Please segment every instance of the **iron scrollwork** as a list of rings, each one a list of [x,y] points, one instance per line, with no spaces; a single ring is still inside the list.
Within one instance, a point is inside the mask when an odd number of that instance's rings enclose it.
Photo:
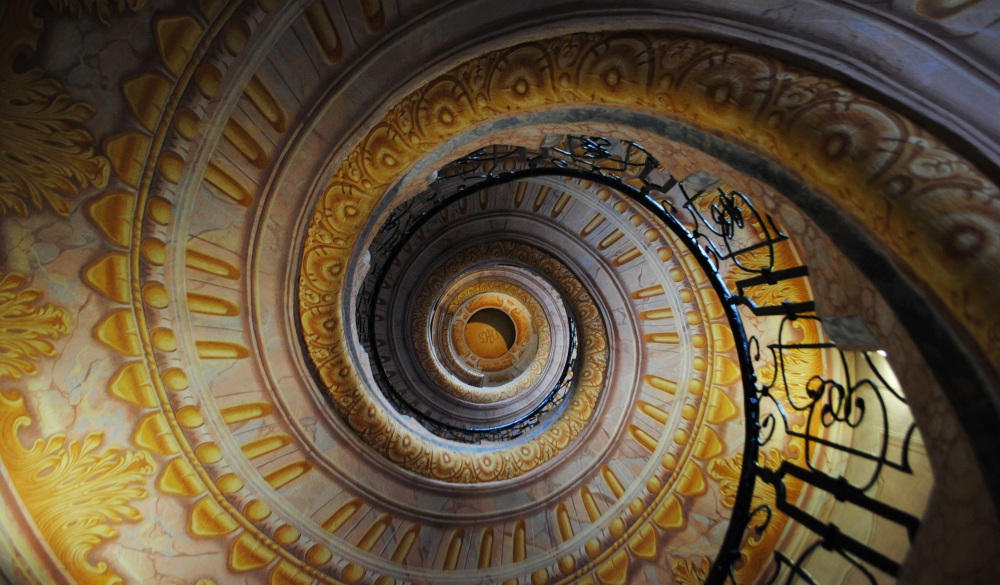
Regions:
[[[413,407],[392,384],[384,368],[375,339],[375,315],[378,296],[391,265],[406,243],[426,222],[447,207],[492,185],[534,175],[566,175],[591,177],[616,184],[640,184],[647,191],[658,186],[647,181],[660,164],[638,144],[597,137],[569,136],[551,146],[536,150],[512,146],[491,146],[474,152],[451,163],[438,172],[435,180],[424,195],[413,198],[392,210],[383,222],[368,251],[368,273],[357,296],[356,324],[360,339],[368,354],[376,382],[385,398],[403,415],[411,416],[432,433],[446,439],[470,443],[511,440],[523,435],[561,405],[572,390],[577,368],[577,334],[573,317],[567,313],[571,346],[559,381],[540,404],[516,421],[497,427],[458,427],[430,417]]]
[[[909,456],[915,425],[908,423],[898,457],[889,456],[889,400],[906,406],[905,396],[889,382],[866,353],[862,359],[871,376],[859,377],[846,353],[827,341],[805,342],[794,340],[790,330],[806,324],[821,327],[812,298],[760,303],[753,291],[776,290],[785,281],[808,277],[807,266],[778,262],[778,250],[789,237],[743,193],[716,182],[694,188],[659,169],[659,161],[636,143],[597,137],[565,136],[537,149],[511,146],[493,146],[476,151],[442,168],[425,196],[412,199],[390,213],[370,250],[370,271],[357,300],[358,331],[376,367],[378,356],[373,337],[374,303],[385,272],[407,239],[438,211],[460,199],[490,186],[534,176],[570,176],[609,185],[642,206],[689,246],[722,302],[734,337],[742,376],[746,437],[731,521],[707,579],[709,583],[736,582],[744,562],[743,551],[770,530],[797,525],[818,539],[796,551],[775,550],[766,582],[814,581],[806,566],[819,549],[834,552],[866,579],[875,583],[874,570],[896,576],[899,563],[799,506],[788,487],[806,485],[903,528],[912,541],[920,520],[870,494],[887,469],[912,474]],[[838,357],[843,380],[815,376],[803,382],[790,379],[785,365],[809,352]],[[818,462],[834,453],[871,466],[860,478],[827,468]],[[780,437],[802,455],[796,459],[787,457],[774,465],[761,451]],[[748,335],[743,319],[753,319],[756,331],[766,329],[778,318],[776,340],[763,351],[758,337]],[[573,366],[567,363],[568,378],[551,393],[554,404],[570,390]],[[874,449],[849,442],[873,425]],[[468,435],[432,425],[432,433],[467,441]],[[516,436],[538,420],[517,421],[506,436]],[[770,370],[770,376],[759,382],[758,373]],[[847,432],[846,442],[839,439],[838,430]],[[396,405],[391,389],[382,389]],[[408,405],[397,404],[402,413]]]
[[[905,406],[905,396],[886,379],[867,352],[860,356],[873,377],[859,377],[846,353],[830,342],[813,343],[790,340],[789,329],[804,322],[822,323],[817,316],[791,314],[781,318],[776,342],[766,345],[771,358],[761,362],[773,365],[772,378],[759,385],[756,394],[761,410],[759,445],[768,445],[782,435],[799,447],[803,456],[796,462],[785,459],[776,468],[758,465],[754,473],[761,485],[769,485],[775,492],[774,509],[819,537],[793,558],[776,550],[773,571],[768,582],[802,580],[814,582],[805,565],[820,548],[839,555],[869,582],[877,582],[871,568],[894,577],[898,575],[900,564],[886,554],[848,534],[835,523],[824,521],[796,504],[788,495],[788,482],[797,482],[827,493],[837,502],[856,507],[901,527],[912,542],[919,525],[919,518],[869,494],[888,468],[908,475],[914,473],[909,458],[916,427],[912,420],[906,421],[898,456],[893,457],[890,451],[892,401]],[[799,352],[831,352],[838,361],[842,375],[837,379],[814,375],[799,385],[789,379],[786,366]],[[832,473],[828,462],[836,452],[854,461],[852,471]],[[839,440],[837,429],[842,429],[849,438],[857,437],[865,427],[869,445]],[[755,357],[760,360],[759,342],[753,338],[751,345],[756,348]]]

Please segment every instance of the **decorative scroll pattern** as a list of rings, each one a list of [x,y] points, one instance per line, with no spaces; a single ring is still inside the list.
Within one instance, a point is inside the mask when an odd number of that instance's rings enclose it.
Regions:
[[[234,549],[235,551],[235,546]]]
[[[400,413],[416,417],[428,429],[442,437],[469,442],[508,440],[517,438],[536,426],[570,394],[577,367],[576,330],[572,316],[568,316],[572,345],[561,378],[544,402],[515,422],[488,429],[462,429],[433,420],[408,405],[385,375],[378,347],[374,340],[374,319],[380,289],[388,271],[402,248],[427,220],[459,199],[467,197],[491,184],[530,172],[545,170],[556,173],[576,173],[600,177],[619,182],[642,182],[658,168],[658,162],[637,144],[596,137],[569,136],[550,148],[534,151],[522,147],[492,146],[458,159],[439,172],[439,177],[424,196],[412,199],[390,212],[369,250],[370,269],[357,298],[357,324],[359,335],[370,357],[377,381],[383,393]],[[558,270],[548,276],[563,284],[564,291],[583,291],[582,286],[569,284],[576,279],[553,258],[536,250],[504,250],[498,243],[494,254],[516,252],[523,261],[528,259],[543,272],[552,272],[552,267],[558,265]],[[584,305],[574,306],[572,312],[578,315],[597,315],[588,297],[579,299]],[[574,299],[579,294],[567,294],[568,298]],[[591,325],[584,325],[583,332],[590,330]]]
[[[370,263],[369,275],[361,292],[359,306],[370,299],[375,282],[411,235],[439,209],[477,190],[476,186],[524,175],[527,169],[582,174],[591,174],[621,183],[642,182],[658,168],[659,162],[640,146],[631,142],[621,142],[599,137],[567,136],[564,140],[550,147],[537,150],[503,145],[494,145],[467,155],[451,163],[438,173],[438,177],[425,196],[413,198],[392,210],[383,222],[378,235],[369,249]],[[367,344],[367,311],[358,310],[358,328]],[[665,190],[664,186],[648,185],[643,188],[647,191],[657,187]]]
[[[353,233],[397,175],[434,146],[503,112],[508,116],[558,104],[596,104],[648,109],[666,117],[676,116],[709,131],[742,140],[802,175],[804,181],[847,209],[934,290],[995,360],[1000,360],[1000,337],[992,291],[979,279],[941,279],[938,274],[975,274],[979,267],[998,265],[992,233],[997,232],[996,186],[970,164],[907,119],[832,80],[804,73],[780,62],[725,45],[687,38],[673,38],[637,33],[566,36],[492,52],[446,73],[400,102],[370,132],[330,182],[315,216],[314,227],[329,225],[333,239],[313,230],[316,253],[328,262],[354,244]],[[302,281],[312,289],[314,277],[306,272]],[[919,234],[922,243],[914,245],[913,234]]]
[[[748,430],[759,428],[759,436],[750,433],[738,475],[734,464],[715,463],[710,471],[729,495],[724,503],[735,507],[727,538],[707,580],[753,581],[763,572],[770,581],[799,577],[811,582],[806,563],[819,546],[833,551],[873,583],[876,569],[895,577],[900,565],[868,544],[847,536],[836,526],[796,505],[804,484],[904,527],[911,540],[920,524],[917,518],[868,494],[887,468],[904,473],[912,473],[908,458],[915,425],[910,418],[898,457],[889,456],[890,400],[900,403],[905,411],[905,398],[885,380],[868,356],[864,356],[873,378],[856,378],[846,354],[825,339],[811,298],[788,292],[800,287],[792,285],[808,276],[808,270],[788,254],[787,238],[768,215],[760,213],[746,196],[723,185],[690,194],[684,184],[677,185],[680,196],[668,201],[668,208],[685,212],[683,222],[718,275],[726,274],[723,300],[733,308],[742,307],[756,330],[768,330],[780,316],[776,329],[776,341],[767,345],[770,356],[762,355],[759,337],[745,338],[745,356],[755,361],[741,363],[748,400],[745,404]],[[818,534],[821,538],[792,557],[777,548],[783,531],[793,526]],[[838,355],[843,381],[809,373],[808,364],[821,364],[827,355]],[[833,452],[850,456],[855,463],[850,480],[825,464]],[[758,453],[758,446],[770,445],[785,451],[771,450],[766,456]],[[879,437],[875,445],[858,445],[861,437]],[[774,551],[774,562],[767,569],[764,551]],[[858,473],[858,460],[870,463],[864,473]]]
[[[521,421],[496,429],[464,430],[423,418],[422,422],[442,436],[475,443],[485,438],[517,437],[534,426],[535,420],[554,410],[565,401],[566,407],[558,410],[560,416],[536,436],[522,443],[486,454],[480,454],[428,445],[415,434],[396,425],[389,414],[375,409],[358,376],[345,365],[330,371],[331,359],[338,362],[344,358],[343,354],[330,355],[323,347],[329,343],[327,321],[309,319],[310,311],[304,314],[303,327],[305,340],[327,386],[334,405],[362,438],[400,466],[436,479],[461,483],[493,481],[516,477],[541,465],[562,451],[592,417],[603,386],[609,348],[604,325],[587,290],[577,283],[566,286],[563,295],[579,321],[579,357],[571,350],[560,384],[556,385],[545,402]],[[394,253],[372,253],[370,278],[359,295],[359,316],[367,314],[380,286],[377,281],[383,267],[391,263]],[[540,250],[529,251],[523,260],[537,266],[538,271],[551,281],[558,283],[572,283],[576,280],[567,268]],[[422,222],[403,223],[401,212],[384,232],[389,235],[378,246],[393,251],[404,244],[409,233],[397,227],[404,224],[409,232],[419,229]],[[371,334],[370,321],[363,317],[359,322],[359,332]],[[395,407],[409,414],[416,414],[404,404],[398,402]],[[307,253],[305,263],[320,259]],[[373,365],[380,368],[381,362],[375,361]]]
[[[74,196],[91,187],[105,187],[111,170],[107,159],[98,152],[93,135],[82,125],[95,114],[92,105],[73,101],[56,80],[48,78],[40,68],[16,73],[13,62],[17,57],[33,51],[41,34],[34,12],[37,0],[12,3],[7,9],[0,33],[0,149],[0,217],[11,212],[26,216],[32,210],[50,209],[63,216],[69,215],[70,208],[66,198]],[[145,6],[147,0],[48,0],[54,10],[67,12],[76,19],[83,12],[93,12],[106,25],[113,11],[137,10]]]
[[[300,306],[304,330],[310,322],[336,322],[344,315],[342,274],[363,223],[399,174],[432,148],[502,111],[512,114],[563,103],[620,104],[690,120],[702,128],[740,139],[790,166],[809,185],[829,193],[836,202],[850,208],[892,250],[900,254],[945,299],[970,299],[958,311],[983,346],[996,349],[987,323],[995,321],[989,294],[975,283],[932,278],[955,256],[966,263],[990,239],[971,222],[953,213],[946,221],[928,223],[926,215],[958,190],[975,195],[969,200],[984,201],[995,191],[993,185],[961,159],[947,151],[909,121],[829,80],[807,75],[770,60],[719,45],[686,39],[662,39],[636,33],[625,35],[574,35],[493,52],[451,71],[406,98],[375,125],[328,184],[310,225],[300,278]],[[777,274],[773,270],[741,279],[743,294],[733,295],[733,302],[749,307],[755,316],[793,314],[787,306],[751,303],[754,293],[788,279],[805,277],[805,272]],[[330,386],[338,388],[357,384],[357,377],[343,361],[344,347],[320,341],[312,350],[314,365]],[[929,242],[942,238],[955,244],[926,251],[912,244],[911,234],[921,232]],[[737,506],[749,506],[754,474],[744,474],[738,491]],[[502,110],[491,95],[505,94]],[[740,364],[745,373],[754,372],[747,359]],[[728,204],[719,218],[734,215]],[[936,228],[920,232],[922,222]],[[919,196],[921,212],[912,203]],[[867,164],[844,164],[863,159]]]
[[[740,583],[753,583],[772,561],[774,553],[788,520],[787,516],[772,513],[775,507],[776,497],[774,488],[767,484],[763,484],[753,492],[748,524],[752,531],[740,553],[740,566],[735,572],[736,581]],[[711,477],[720,483],[721,490],[725,497],[722,503],[730,507],[734,506],[739,487],[743,461],[742,455],[737,455],[731,458],[714,460],[707,471]],[[774,448],[760,455],[758,465],[775,469],[786,456]],[[787,487],[788,498],[794,500],[801,492],[802,482],[791,482]]]
[[[769,215],[759,212],[746,196],[723,185],[690,192],[684,184],[656,174],[656,161],[635,144],[570,136],[553,146],[535,151],[519,147],[490,147],[460,159],[440,172],[438,183],[459,194],[447,197],[443,186],[395,211],[370,254],[376,267],[390,264],[408,236],[438,209],[482,187],[533,174],[565,174],[610,181],[644,205],[701,253],[701,260],[726,305],[739,350],[745,392],[748,435],[743,463],[736,478],[717,465],[713,475],[728,482],[727,504],[735,507],[733,521],[719,557],[707,577],[714,582],[760,574],[762,554],[752,554],[749,550],[774,549],[783,528],[792,520],[817,533],[839,532],[794,506],[803,484],[810,484],[907,527],[912,538],[918,524],[917,519],[864,495],[880,476],[883,466],[890,465],[903,472],[911,471],[906,459],[914,426],[910,424],[903,447],[903,459],[897,463],[887,459],[888,416],[876,383],[870,380],[853,381],[843,352],[840,359],[848,378],[846,385],[810,373],[802,364],[822,363],[824,350],[834,350],[836,346],[823,340],[816,317],[804,314],[815,310],[811,297],[783,295],[808,276],[807,268],[788,255],[787,239]],[[862,423],[866,407],[860,391],[871,390],[881,408],[883,446],[874,455],[839,441],[831,428],[843,424],[853,430]],[[844,479],[829,477],[814,467],[811,460],[823,449],[838,450],[876,463],[870,477],[859,485],[848,485]],[[760,360],[759,339],[745,336],[739,306],[766,328],[769,317],[782,316],[771,358],[759,364],[761,373],[772,377],[769,383],[756,387],[757,374],[752,359]],[[862,542],[826,535],[825,547],[838,547],[849,563],[858,564],[852,554],[893,575],[899,566]],[[767,444],[779,428],[792,450],[759,460],[758,443]],[[765,411],[759,441],[752,431],[758,427],[758,401],[769,402],[777,413]],[[778,550],[775,567],[791,564],[797,573],[805,570]],[[788,342],[790,322],[795,324],[796,343]],[[372,291],[371,276],[363,291]],[[902,400],[901,394],[889,388],[893,397]],[[755,536],[743,535],[752,525]],[[363,294],[360,315],[366,307]]]
[[[705,582],[710,564],[708,559],[703,558],[699,559],[678,559],[674,561],[672,566],[674,579],[678,585],[699,585]]]
[[[96,152],[92,135],[79,125],[93,115],[94,109],[86,104],[73,102],[56,81],[44,77],[38,69],[19,75],[8,70],[0,71],[0,150],[0,216],[12,212],[27,215],[30,207],[39,210],[47,207],[64,216],[69,214],[69,206],[65,199],[89,187],[102,187],[107,183],[109,172],[108,161]]]
[[[17,273],[0,274],[0,377],[19,379],[23,375],[33,375],[36,370],[34,362],[43,356],[54,356],[56,351],[52,341],[69,332],[69,316],[64,309],[50,305],[37,306],[35,302],[42,296],[38,289],[23,289],[25,278]]]
[[[145,451],[131,452],[113,448],[97,452],[103,441],[103,432],[89,433],[81,443],[60,433],[36,442],[29,448],[23,447],[17,432],[32,422],[23,399],[16,391],[6,394],[0,389],[0,458],[11,478],[18,495],[51,548],[70,574],[81,584],[119,584],[123,581],[103,562],[93,564],[88,556],[102,542],[117,537],[117,532],[109,525],[142,519],[129,502],[146,496],[146,490],[140,487],[155,470],[151,456]],[[36,373],[35,361],[56,355],[54,341],[69,331],[69,315],[63,308],[36,304],[42,295],[38,289],[24,288],[25,278],[17,273],[0,274],[0,376],[17,379]]]
[[[806,315],[794,315],[782,318],[777,343],[768,345],[772,363],[777,364],[772,377],[759,387],[758,394],[762,402],[770,403],[771,409],[762,406],[768,414],[761,419],[761,443],[766,444],[780,431],[802,440],[806,454],[811,454],[820,447],[842,449],[854,456],[870,461],[871,469],[864,477],[851,483],[859,490],[866,491],[873,486],[886,466],[908,473],[913,470],[908,463],[909,444],[917,427],[911,420],[903,433],[903,446],[900,458],[894,459],[888,455],[890,399],[906,404],[904,396],[884,379],[867,354],[863,357],[877,379],[856,379],[844,352],[831,343],[818,343],[796,339],[798,335],[790,330],[800,321],[818,323],[818,317]],[[784,364],[795,359],[797,352],[813,353],[818,350],[836,350],[843,367],[844,379],[840,380],[814,376],[800,386],[790,382]],[[842,446],[823,438],[828,434],[825,430],[838,425],[856,429],[873,421],[878,427],[881,440],[872,452]],[[802,428],[792,425],[790,418],[795,413],[804,420]],[[817,470],[810,457],[806,462],[810,470]]]
[[[564,173],[614,181],[621,190],[644,204],[701,253],[707,273],[717,278],[716,287],[728,310],[741,353],[743,382],[748,399],[745,405],[748,429],[757,429],[758,403],[770,406],[760,423],[761,438],[749,435],[738,479],[716,464],[714,477],[727,480],[727,504],[735,507],[733,525],[709,580],[755,578],[764,568],[765,551],[774,550],[784,527],[793,521],[816,533],[827,534],[822,544],[843,554],[848,563],[860,566],[856,557],[893,576],[898,570],[898,563],[794,507],[803,484],[809,484],[905,527],[912,538],[919,524],[918,519],[865,495],[882,475],[884,466],[912,474],[907,458],[915,427],[911,421],[907,427],[900,461],[888,459],[889,415],[880,387],[905,405],[902,395],[890,387],[868,359],[876,380],[854,380],[844,352],[838,354],[848,381],[843,383],[810,373],[809,364],[822,364],[824,353],[837,347],[823,338],[817,317],[808,314],[816,309],[807,288],[800,284],[809,273],[790,253],[786,238],[770,216],[759,211],[745,195],[722,184],[692,192],[682,183],[656,173],[657,162],[638,145],[595,138],[569,136],[552,147],[537,150],[495,146],[474,153],[441,170],[439,181],[460,192],[530,174]],[[818,470],[812,460],[825,449],[840,451],[874,463],[869,476],[856,485]],[[872,453],[856,447],[833,431],[839,425],[855,431],[866,419],[866,395],[877,411],[869,417],[881,422],[881,445]],[[392,215],[393,229],[403,233],[418,226],[434,207],[451,201],[438,190]],[[757,337],[746,338],[739,309],[743,306],[758,328],[770,326],[769,317],[782,317],[770,360],[761,360]],[[779,429],[790,450],[758,459],[758,445],[770,442]],[[806,574],[801,565],[777,550],[775,567],[791,566],[796,574]],[[759,361],[759,373],[770,381],[757,387],[758,374],[750,357]],[[734,542],[751,526],[754,533],[739,547]],[[392,255],[382,258],[387,249],[374,249],[372,256],[391,263]],[[804,562],[814,548],[800,556]],[[742,557],[740,568],[733,564]]]
[[[762,491],[772,495],[773,501],[761,506],[767,509],[768,517],[757,530],[764,531],[772,514],[781,514],[821,537],[792,558],[780,551],[775,552],[776,564],[769,582],[794,576],[811,580],[806,564],[819,545],[840,556],[874,584],[874,568],[895,577],[899,570],[899,563],[874,547],[845,534],[838,527],[797,506],[797,486],[806,484],[903,528],[911,541],[920,525],[918,518],[870,494],[888,468],[907,475],[914,473],[909,460],[911,444],[916,428],[912,418],[904,419],[902,432],[892,426],[900,423],[891,416],[901,406],[905,410],[906,398],[884,378],[866,352],[863,359],[873,378],[860,378],[845,353],[816,333],[820,321],[816,316],[791,314],[781,318],[776,342],[767,345],[771,376],[761,383],[756,394],[761,404],[760,443],[766,445],[782,437],[799,447],[800,459],[760,465],[755,472],[759,482],[754,493]],[[797,380],[788,375],[789,365],[798,361],[814,359],[818,351],[831,351],[838,356],[843,374],[840,380],[817,375],[805,380]],[[831,472],[828,462],[833,452],[850,456],[853,463],[850,473]],[[898,453],[890,453],[890,438],[897,434],[903,437]],[[868,440],[850,440],[862,435]]]
[[[16,393],[5,394],[0,390],[0,456],[20,496],[46,541],[77,583],[88,585],[117,585],[123,582],[104,562],[92,563],[89,557],[93,550],[103,542],[115,538],[118,533],[111,525],[139,521],[143,517],[129,504],[148,495],[142,486],[155,471],[155,463],[146,451],[124,451],[115,447],[98,452],[103,440],[103,432],[89,433],[82,442],[57,434],[43,440],[37,440],[28,448],[23,448],[17,432],[31,422],[22,398]]]

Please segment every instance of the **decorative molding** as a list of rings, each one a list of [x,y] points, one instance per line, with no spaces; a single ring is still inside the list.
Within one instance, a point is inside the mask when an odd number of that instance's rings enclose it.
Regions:
[[[109,174],[107,159],[97,153],[92,134],[80,126],[94,114],[94,108],[88,104],[72,101],[56,80],[45,77],[41,70],[34,69],[22,74],[14,74],[9,63],[0,67],[0,115],[0,217],[11,212],[27,216],[30,209],[39,210],[48,208],[63,216],[69,215],[70,207],[66,198],[76,195],[88,187],[105,187]]]
[[[648,110],[722,136],[778,163],[846,210],[930,287],[969,331],[995,364],[1000,364],[1000,315],[993,309],[991,287],[975,275],[1000,266],[1000,246],[994,245],[1000,222],[994,203],[998,189],[985,175],[913,122],[838,82],[802,71],[776,59],[719,42],[638,32],[566,35],[490,52],[446,72],[399,101],[359,142],[327,185],[312,221],[300,283],[305,292],[340,290],[323,272],[326,266],[343,262],[339,257],[351,254],[360,228],[396,178],[440,144],[486,122],[551,107],[579,104]],[[337,312],[338,299],[307,307],[324,313]]]
[[[41,291],[31,288],[24,289],[25,276],[15,273],[0,273],[0,377],[19,379],[23,375],[30,375],[36,372],[34,363],[43,356],[52,358],[57,352],[52,342],[69,332],[69,315],[65,309],[49,305],[38,306],[34,303],[41,298]]]
[[[77,583],[88,585],[117,585],[124,582],[103,560],[94,564],[90,555],[99,544],[116,539],[118,533],[111,525],[140,521],[143,517],[130,503],[147,496],[147,492],[142,486],[155,471],[153,459],[147,451],[126,451],[116,447],[97,452],[104,440],[103,432],[91,432],[81,442],[60,434],[37,440],[27,449],[23,446],[18,435],[19,430],[32,423],[22,398],[16,391],[6,394],[0,391],[0,455],[20,498],[47,543]]]
[[[107,185],[110,169],[108,161],[99,153],[93,136],[83,125],[96,112],[91,104],[73,101],[59,82],[46,76],[41,69],[34,68],[22,73],[15,71],[15,59],[34,52],[42,31],[33,12],[38,1],[11,2],[0,29],[0,127],[0,216],[12,213],[27,215],[32,210],[51,209],[63,217],[69,214],[70,206],[66,198],[74,196],[91,187],[101,188]],[[52,8],[79,18],[83,12],[94,13],[104,24],[108,24],[112,11],[137,10],[145,6],[147,0],[119,0],[113,5],[111,0],[48,0]]]

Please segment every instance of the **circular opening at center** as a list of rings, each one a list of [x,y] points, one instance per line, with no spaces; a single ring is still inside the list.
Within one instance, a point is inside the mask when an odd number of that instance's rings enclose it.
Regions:
[[[490,359],[502,356],[512,347],[516,338],[516,327],[509,315],[499,309],[487,308],[478,311],[471,316],[465,326],[465,338],[470,350],[479,357]]]

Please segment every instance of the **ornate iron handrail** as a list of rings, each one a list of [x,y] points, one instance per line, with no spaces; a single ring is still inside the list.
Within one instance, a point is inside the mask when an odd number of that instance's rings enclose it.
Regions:
[[[894,577],[899,574],[900,564],[878,550],[844,533],[836,524],[825,522],[788,500],[789,481],[809,485],[831,495],[835,500],[862,508],[905,529],[908,538],[912,541],[920,524],[918,517],[868,495],[887,467],[910,475],[914,472],[909,460],[910,447],[916,428],[911,419],[904,433],[899,458],[895,459],[888,454],[890,434],[889,399],[905,406],[906,398],[885,379],[867,352],[863,354],[864,361],[875,376],[875,380],[856,377],[845,352],[832,343],[786,342],[786,328],[795,323],[804,321],[821,322],[817,316],[790,314],[781,318],[777,342],[767,346],[772,359],[764,362],[776,365],[770,380],[758,386],[756,395],[762,406],[770,404],[769,413],[761,418],[759,442],[764,447],[780,433],[798,440],[805,456],[803,465],[784,460],[776,467],[757,464],[754,469],[755,479],[774,490],[774,508],[817,535],[819,539],[808,546],[794,559],[780,551],[775,552],[776,563],[768,583],[776,582],[783,574],[790,583],[795,577],[814,582],[803,565],[819,547],[840,555],[872,583],[877,582],[868,565]],[[835,351],[844,373],[842,381],[814,375],[800,389],[789,383],[785,365],[796,352],[818,351]],[[871,463],[871,471],[858,480],[850,480],[844,474],[832,476],[815,464],[813,454],[824,450],[837,452]],[[872,421],[880,437],[876,449],[864,449],[829,439],[831,429],[838,427],[855,430]],[[761,504],[750,515],[759,514],[758,510],[767,508],[764,521],[752,528],[759,534],[768,528],[773,511],[768,504]],[[751,346],[755,348],[755,360],[760,360],[761,354],[756,338],[751,338]],[[802,421],[798,425],[789,421],[794,413]],[[736,578],[731,566],[727,574],[735,582]]]
[[[356,304],[356,322],[360,340],[368,354],[376,383],[385,398],[402,414],[413,417],[423,426],[435,435],[452,440],[473,443],[514,439],[536,426],[543,417],[559,407],[571,389],[577,367],[577,336],[572,312],[567,311],[571,345],[559,381],[542,401],[528,413],[509,423],[492,427],[460,427],[437,420],[409,404],[391,382],[383,364],[375,338],[377,299],[392,264],[407,242],[428,221],[445,208],[484,189],[528,175],[566,175],[591,177],[613,185],[640,182],[656,188],[645,180],[658,166],[656,159],[635,143],[614,141],[598,137],[569,136],[558,146],[533,152],[523,147],[491,146],[459,159],[443,168],[424,196],[416,197],[393,209],[384,221],[368,250],[369,270],[358,294]],[[511,172],[509,162],[519,163],[520,171]]]
[[[796,506],[789,486],[805,484],[904,528],[911,541],[920,523],[916,517],[867,494],[886,468],[912,474],[908,453],[916,427],[910,422],[898,460],[888,457],[889,423],[886,399],[906,404],[903,395],[889,384],[867,354],[863,357],[876,379],[855,379],[845,353],[829,342],[788,342],[784,328],[793,323],[820,323],[813,300],[774,299],[758,291],[777,291],[784,282],[809,276],[807,266],[779,264],[777,248],[788,239],[768,214],[760,212],[743,193],[721,186],[690,192],[685,184],[659,170],[659,162],[638,144],[596,137],[566,136],[553,146],[536,149],[491,145],[443,167],[426,197],[412,200],[391,213],[371,250],[371,274],[385,272],[406,240],[438,210],[482,189],[526,178],[544,176],[569,176],[609,186],[641,205],[688,246],[722,302],[733,335],[742,378],[746,435],[732,517],[706,583],[738,582],[743,550],[775,523],[777,513],[820,537],[794,556],[776,549],[769,582],[799,578],[814,582],[804,565],[819,547],[836,552],[872,582],[876,580],[868,567],[896,576],[900,565],[876,549],[845,534],[841,529]],[[791,388],[785,365],[794,353],[801,352],[838,352],[846,380],[841,381],[814,376],[801,389]],[[871,475],[860,482],[826,472],[813,463],[812,455],[827,449],[874,464]],[[839,426],[853,431],[874,417],[881,423],[881,443],[874,452],[832,440],[828,431]],[[768,465],[760,450],[779,433],[801,443],[802,462],[786,458],[776,465]],[[758,337],[747,337],[742,318],[764,319],[779,318],[777,342],[767,345],[771,359],[763,359]],[[358,329],[369,334],[365,347],[374,348],[374,293],[380,285],[373,280],[362,288],[358,306]],[[773,368],[772,378],[758,385],[757,366]],[[880,416],[867,416],[871,399]],[[773,503],[763,496],[773,492]],[[762,404],[768,410],[761,420]]]

